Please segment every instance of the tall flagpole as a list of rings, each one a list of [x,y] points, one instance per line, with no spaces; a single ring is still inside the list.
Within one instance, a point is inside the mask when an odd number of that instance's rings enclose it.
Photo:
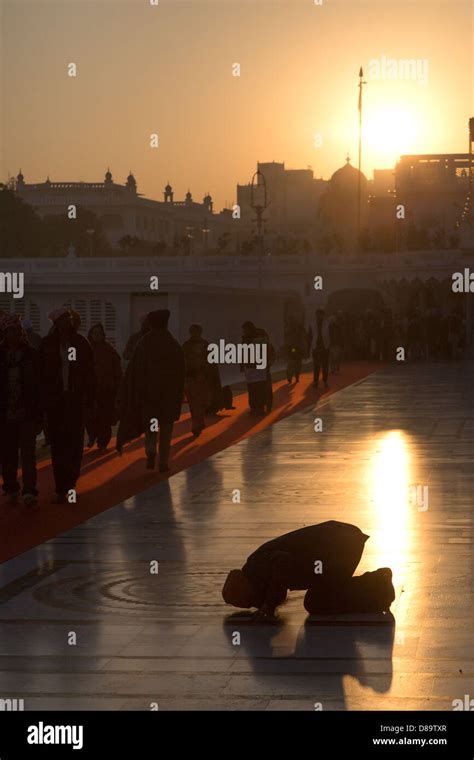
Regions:
[[[358,102],[359,118],[359,140],[358,163],[358,168],[359,172],[358,179],[358,213],[357,217],[358,221],[357,226],[358,235],[357,246],[357,250],[360,250],[361,220],[361,194],[362,148],[362,100],[363,86],[367,83],[363,81],[363,69],[361,65],[359,72],[359,98]]]

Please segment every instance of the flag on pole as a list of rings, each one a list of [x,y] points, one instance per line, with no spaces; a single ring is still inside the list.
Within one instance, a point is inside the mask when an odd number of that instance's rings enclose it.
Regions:
[[[364,68],[360,67],[359,75],[360,81],[359,88],[359,92],[358,109],[360,113],[362,109],[362,90],[361,83],[363,75],[363,69]]]

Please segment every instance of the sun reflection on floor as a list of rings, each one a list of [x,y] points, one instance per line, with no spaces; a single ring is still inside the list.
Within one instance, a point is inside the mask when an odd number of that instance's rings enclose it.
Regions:
[[[413,466],[413,446],[407,434],[400,430],[390,430],[376,440],[376,449],[371,460],[369,473],[371,498],[374,512],[372,536],[375,540],[378,566],[391,566],[395,576],[401,568],[406,557],[411,534],[411,524],[413,517],[413,508],[410,502],[410,488]]]

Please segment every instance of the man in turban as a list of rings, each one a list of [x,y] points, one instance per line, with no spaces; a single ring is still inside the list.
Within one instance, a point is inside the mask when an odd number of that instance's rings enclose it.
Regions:
[[[148,319],[148,314],[144,313],[139,316],[140,329],[136,332],[131,334],[127,341],[125,348],[123,352],[123,358],[126,363],[131,359],[134,350],[137,344],[145,334],[149,331],[150,327]]]

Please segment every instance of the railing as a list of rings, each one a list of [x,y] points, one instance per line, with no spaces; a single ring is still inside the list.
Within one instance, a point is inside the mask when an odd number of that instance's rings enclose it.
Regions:
[[[288,274],[301,272],[340,271],[356,271],[413,270],[431,268],[444,268],[451,269],[456,266],[464,267],[470,259],[474,262],[474,256],[457,250],[404,252],[385,254],[369,254],[357,256],[325,255],[315,253],[287,256],[207,256],[167,257],[163,256],[149,257],[74,257],[11,259],[0,259],[0,272],[27,272],[32,274],[80,272],[129,273],[145,271],[156,273],[186,273],[213,272],[217,273],[246,272],[260,272],[268,274]]]
[[[45,182],[43,183],[26,185],[20,192],[26,193],[31,190],[37,191],[43,189],[46,193],[50,190],[65,189],[90,189],[97,190],[108,189],[106,185],[102,182],[93,183],[81,182]]]
[[[467,253],[457,249],[414,251],[401,251],[397,253],[377,253],[351,255],[307,253],[290,255],[238,256],[117,256],[91,257],[61,256],[49,258],[0,259],[0,264],[3,271],[9,266],[15,268],[21,261],[22,267],[30,270],[55,269],[61,270],[70,268],[81,269],[102,268],[106,270],[113,269],[134,268],[139,269],[153,267],[188,270],[251,269],[261,267],[267,269],[297,269],[301,267],[314,266],[315,262],[325,267],[354,267],[371,265],[377,267],[388,268],[402,264],[415,267],[430,262],[441,264],[465,258]]]

